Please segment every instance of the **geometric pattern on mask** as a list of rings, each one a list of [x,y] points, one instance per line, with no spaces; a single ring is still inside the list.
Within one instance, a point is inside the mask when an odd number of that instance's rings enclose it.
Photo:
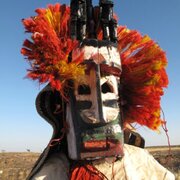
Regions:
[[[122,151],[122,147],[123,141],[122,143],[123,136],[121,128],[119,124],[119,121],[117,117],[117,120],[116,120],[111,123],[106,124],[99,127],[90,129],[91,130],[86,130],[81,133],[82,142],[81,151],[81,157],[82,159],[86,158],[86,159],[90,158],[90,159],[103,157],[114,156],[121,156],[123,152]]]

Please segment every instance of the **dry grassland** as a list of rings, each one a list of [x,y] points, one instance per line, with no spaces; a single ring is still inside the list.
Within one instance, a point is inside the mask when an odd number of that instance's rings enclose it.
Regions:
[[[41,154],[37,153],[26,152],[24,153],[13,153],[4,152],[0,153],[0,180],[25,180],[31,169],[33,165],[39,156]],[[180,180],[180,146],[173,146],[171,149],[171,155],[168,154],[168,148],[166,147],[155,147],[147,148],[150,153],[164,166],[169,169],[169,170],[175,174],[177,180]]]

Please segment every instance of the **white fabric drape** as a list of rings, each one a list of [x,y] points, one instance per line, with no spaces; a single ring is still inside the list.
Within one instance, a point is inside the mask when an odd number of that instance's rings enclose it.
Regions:
[[[124,144],[124,157],[121,159],[113,163],[111,163],[105,159],[97,160],[93,162],[93,165],[100,171],[110,180],[112,179],[112,178],[114,174],[114,180],[174,180],[175,176],[169,171],[157,162],[152,155],[150,155],[148,151],[134,146]],[[50,158],[49,158],[39,172],[34,176],[33,180],[68,180],[69,164],[69,163],[65,155],[61,154],[55,154]]]

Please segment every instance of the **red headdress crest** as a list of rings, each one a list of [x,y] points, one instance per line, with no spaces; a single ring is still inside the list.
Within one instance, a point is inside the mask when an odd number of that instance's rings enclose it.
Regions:
[[[160,125],[164,123],[160,116],[160,99],[163,94],[163,88],[168,86],[168,80],[165,68],[167,64],[166,55],[157,43],[156,43],[147,36],[143,36],[138,32],[134,30],[130,30],[125,27],[119,26],[118,29],[118,48],[121,56],[122,66],[121,84],[122,84],[121,94],[122,100],[122,106],[124,121],[130,123],[136,122],[146,126],[153,130],[157,130]],[[21,52],[27,59],[30,64],[30,68],[28,71],[27,76],[33,80],[37,80],[41,83],[49,82],[51,86],[62,93],[67,86],[67,80],[72,79],[75,81],[79,81],[81,76],[84,75],[85,68],[86,67],[80,64],[83,60],[83,55],[81,55],[75,59],[71,56],[71,51],[78,46],[79,42],[70,38],[69,32],[70,8],[64,5],[57,4],[55,5],[49,5],[47,9],[36,9],[37,16],[22,20],[27,32],[31,33],[31,40],[25,40]],[[101,39],[101,30],[100,32],[97,38]],[[71,61],[67,60],[71,57]]]

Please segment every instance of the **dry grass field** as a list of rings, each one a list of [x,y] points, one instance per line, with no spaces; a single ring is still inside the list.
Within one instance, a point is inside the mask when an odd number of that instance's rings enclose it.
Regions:
[[[4,152],[0,153],[0,180],[25,180],[31,169],[33,165],[39,156],[39,153],[33,153],[29,152],[21,153],[13,153]],[[164,166],[169,169],[169,170],[175,174],[177,180],[180,180],[180,146],[173,146],[171,149],[171,155],[168,154],[168,148],[166,147],[151,147],[147,148],[150,153]]]
[[[174,174],[176,178],[176,180],[180,180],[180,146],[172,146],[170,151],[169,153],[169,148],[167,147],[151,147],[147,148],[148,150],[154,157],[158,162],[168,169],[173,173],[174,173]]]

